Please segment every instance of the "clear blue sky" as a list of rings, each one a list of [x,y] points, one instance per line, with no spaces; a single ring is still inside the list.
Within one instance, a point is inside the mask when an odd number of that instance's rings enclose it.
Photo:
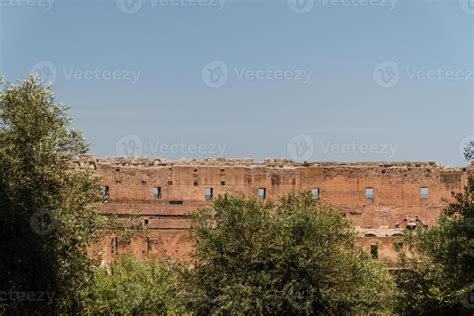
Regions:
[[[297,3],[285,0],[243,1],[225,0],[148,0],[80,1],[52,0],[0,0],[1,72],[8,81],[25,78],[30,72],[40,69],[52,80],[57,100],[70,105],[75,127],[83,130],[94,154],[101,156],[124,154],[138,154],[172,159],[184,157],[250,157],[260,160],[267,157],[288,157],[296,160],[321,161],[433,160],[444,165],[466,165],[459,150],[461,141],[474,135],[473,91],[474,83],[473,63],[474,1],[372,0],[301,0]]]

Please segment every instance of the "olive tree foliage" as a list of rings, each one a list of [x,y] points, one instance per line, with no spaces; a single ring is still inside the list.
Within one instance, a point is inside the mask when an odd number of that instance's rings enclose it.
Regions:
[[[126,255],[105,268],[101,267],[95,269],[92,286],[84,292],[84,307],[81,314],[90,315],[183,315],[185,311],[179,294],[177,269],[179,265],[167,260],[157,261],[158,260],[140,261]]]
[[[464,156],[467,161],[474,160],[474,140],[470,140],[466,147],[465,148],[464,152]]]
[[[337,315],[344,314],[390,314],[393,307],[394,297],[394,285],[384,266],[370,257],[354,244],[356,235],[350,223],[339,211],[318,205],[310,194],[289,194],[276,203],[263,203],[256,200],[227,195],[219,196],[210,208],[198,210],[193,216],[191,228],[191,239],[194,244],[193,267],[185,272],[183,286],[188,309],[195,315],[253,315],[286,314],[304,315],[313,314]]]
[[[413,231],[407,230],[404,235],[405,242],[409,246],[409,250],[401,255],[400,265],[404,268],[397,273],[397,283],[401,293],[401,299],[398,305],[398,311],[402,314],[411,315],[415,314],[424,315],[472,315],[474,308],[474,178],[470,176],[463,193],[459,193],[454,196],[455,200],[441,213],[436,226],[428,228],[418,228]]]
[[[71,158],[87,153],[87,146],[81,133],[69,127],[72,121],[67,114],[68,107],[55,102],[54,95],[49,87],[42,87],[39,77],[30,77],[24,81],[13,84],[2,84],[0,95],[0,292],[17,293],[0,302],[0,312],[24,314],[65,313],[77,313],[81,307],[80,290],[88,286],[93,275],[93,268],[98,263],[85,253],[88,245],[98,237],[98,229],[102,224],[99,214],[100,188],[98,180],[89,169],[75,170],[71,165]],[[42,292],[55,298],[52,302],[46,300]]]

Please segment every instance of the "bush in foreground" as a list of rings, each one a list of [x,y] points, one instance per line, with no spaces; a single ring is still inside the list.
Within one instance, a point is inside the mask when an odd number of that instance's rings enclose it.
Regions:
[[[171,262],[151,260],[143,262],[131,257],[123,257],[107,267],[100,267],[95,270],[93,281],[93,286],[84,293],[84,310],[80,313],[90,315],[179,315],[184,314],[184,309],[180,303],[177,278],[175,267]]]
[[[397,283],[402,294],[398,309],[401,314],[434,315],[471,315],[474,308],[474,195],[474,178],[470,177],[463,193],[455,194],[455,202],[451,203],[442,213],[438,220],[437,226],[428,228],[419,228],[414,231],[406,231],[405,236],[406,241],[410,248],[410,255],[402,254],[400,265],[406,267],[397,273]]]
[[[184,283],[187,306],[195,315],[222,314],[329,314],[388,314],[392,311],[394,299],[394,284],[382,265],[354,245],[355,233],[349,221],[339,212],[331,208],[319,207],[309,194],[290,194],[275,204],[226,195],[218,197],[210,209],[203,209],[194,214],[191,229],[191,238],[194,243],[194,267],[187,272]]]

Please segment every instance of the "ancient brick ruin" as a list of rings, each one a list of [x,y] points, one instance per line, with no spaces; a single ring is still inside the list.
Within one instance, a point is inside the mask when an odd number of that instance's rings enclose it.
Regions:
[[[109,261],[119,254],[128,252],[139,258],[147,258],[153,256],[168,256],[179,259],[186,258],[192,247],[187,239],[188,215],[196,209],[211,205],[213,197],[226,192],[249,197],[274,200],[288,192],[311,191],[314,197],[338,209],[349,218],[360,235],[357,241],[359,245],[380,259],[389,262],[397,259],[397,240],[404,228],[419,225],[435,225],[437,216],[452,198],[452,192],[461,192],[467,180],[468,174],[474,174],[474,163],[465,168],[450,168],[440,166],[433,162],[411,162],[389,163],[382,162],[360,163],[297,163],[284,159],[267,159],[263,162],[257,162],[251,159],[218,159],[165,161],[160,159],[111,157],[100,159],[86,157],[75,162],[78,167],[92,167],[102,178],[103,189],[108,201],[101,206],[105,214],[117,214],[121,219],[138,212],[147,230],[145,236],[134,239],[129,243],[124,243],[111,236],[102,243],[104,261]]]

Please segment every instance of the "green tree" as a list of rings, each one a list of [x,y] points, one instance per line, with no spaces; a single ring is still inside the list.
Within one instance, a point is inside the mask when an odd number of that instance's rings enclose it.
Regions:
[[[72,121],[67,115],[68,107],[55,102],[53,93],[49,87],[43,87],[38,77],[30,77],[25,81],[14,84],[5,84],[0,92],[0,293],[6,300],[0,301],[0,311],[19,314],[76,313],[81,309],[81,298],[79,293],[90,284],[97,262],[86,255],[87,246],[96,240],[102,222],[99,213],[100,189],[98,180],[90,169],[77,169],[71,164],[72,158],[86,153],[87,147],[80,132],[69,128]]]
[[[408,230],[404,233],[406,242],[410,247],[409,254],[402,253],[400,265],[405,268],[397,272],[397,283],[402,295],[398,306],[400,314],[441,315],[472,315],[474,308],[474,242],[474,178],[470,177],[463,193],[455,194],[455,202],[451,203],[442,213],[438,220],[437,226],[429,228],[419,228],[413,231]]]
[[[194,265],[184,274],[185,295],[189,310],[197,315],[224,315],[313,314],[390,314],[394,300],[394,285],[384,266],[354,245],[355,233],[350,222],[337,210],[318,206],[310,194],[289,194],[276,203],[262,203],[256,200],[227,195],[218,197],[214,202],[212,208],[200,210],[194,214],[191,227],[191,238],[194,244]]]
[[[474,158],[474,140],[470,140],[466,147],[464,151],[464,156],[467,161],[473,160]]]
[[[93,285],[84,294],[84,308],[81,313],[88,315],[182,315],[185,311],[180,299],[178,287],[178,275],[176,269],[177,265],[165,260],[161,261],[152,260],[146,261],[140,261],[126,255],[106,268],[95,268]]]

